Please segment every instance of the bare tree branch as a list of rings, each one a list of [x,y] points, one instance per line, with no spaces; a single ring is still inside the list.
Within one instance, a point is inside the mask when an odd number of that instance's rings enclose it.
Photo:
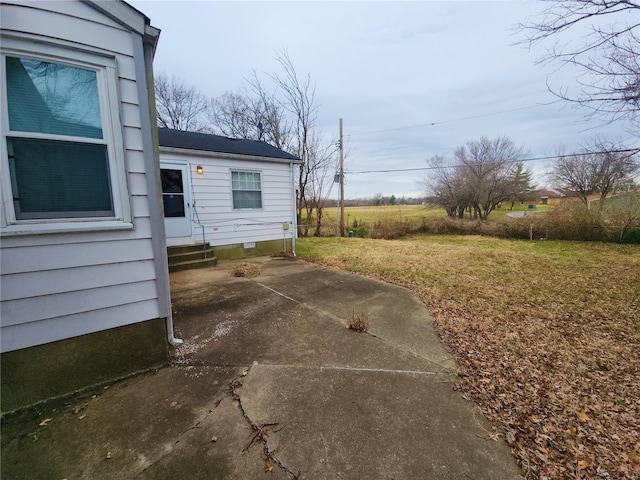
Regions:
[[[192,131],[198,131],[202,126],[201,117],[207,108],[207,102],[206,98],[196,87],[187,85],[181,80],[175,76],[168,78],[166,74],[160,73],[155,78],[155,90],[157,117],[158,126],[172,129]]]
[[[552,177],[559,187],[566,189],[582,200],[587,205],[589,200],[588,196],[595,194],[600,194],[600,207],[609,193],[613,190],[617,183],[633,176],[640,170],[640,165],[636,151],[621,149],[619,145],[605,139],[595,138],[582,152],[569,156],[559,156],[552,170]]]
[[[537,20],[519,26],[526,34],[525,42],[531,47],[546,40],[553,39],[557,40],[538,62],[558,65],[560,68],[571,65],[582,71],[582,78],[577,80],[576,89],[565,86],[558,89],[548,84],[549,90],[560,98],[575,105],[586,108],[593,115],[604,116],[611,121],[618,119],[628,120],[633,128],[639,128],[640,94],[640,25],[640,2],[628,0],[543,0],[550,3]],[[588,32],[581,43],[572,42],[562,36],[567,32],[585,26]]]

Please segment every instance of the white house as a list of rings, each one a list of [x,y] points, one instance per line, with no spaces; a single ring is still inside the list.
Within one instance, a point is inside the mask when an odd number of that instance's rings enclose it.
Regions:
[[[0,6],[1,44],[1,131],[0,286],[2,412],[167,362],[167,339],[174,341],[171,323],[166,248],[161,199],[154,100],[152,60],[159,32],[143,14],[121,0],[107,1],[72,0],[55,2],[3,0]]]
[[[295,250],[296,226],[296,206],[294,181],[296,168],[302,161],[298,158],[264,142],[159,128],[160,161],[167,242],[168,246],[210,243],[217,258],[230,258]]]

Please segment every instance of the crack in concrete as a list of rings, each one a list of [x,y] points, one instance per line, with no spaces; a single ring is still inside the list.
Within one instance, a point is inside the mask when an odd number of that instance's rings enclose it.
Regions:
[[[254,437],[248,447],[249,449],[255,438],[262,442],[263,446],[263,453],[268,461],[270,461],[275,464],[292,480],[301,480],[301,473],[298,469],[297,473],[288,467],[275,455],[275,451],[270,451],[266,437],[265,427],[272,424],[257,424],[249,417],[242,404],[241,398],[237,391],[238,388],[242,387],[241,377],[233,380],[229,386],[229,391],[232,397],[237,403],[242,415],[255,432]]]
[[[192,426],[186,429],[177,435],[177,439],[174,441],[173,446],[178,445],[188,432],[195,429],[203,428],[200,424],[210,415],[214,412],[214,410],[221,404],[223,397],[217,399],[213,407],[209,408],[207,412],[199,418],[199,420]],[[172,449],[171,451],[160,454],[155,460],[145,467],[132,478],[138,478],[161,461],[174,453]]]
[[[363,332],[373,338],[377,339],[391,347],[414,356],[430,363],[439,368],[439,371],[444,371],[456,375],[457,373],[453,368],[445,366],[414,351],[391,342],[376,334],[368,331]],[[330,313],[313,306],[305,302],[301,302],[259,282],[255,281],[255,283],[274,293],[291,301],[311,311],[316,312],[331,319],[337,323],[345,326],[345,320]]]

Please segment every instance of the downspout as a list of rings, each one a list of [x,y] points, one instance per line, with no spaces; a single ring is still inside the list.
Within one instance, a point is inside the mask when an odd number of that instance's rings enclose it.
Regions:
[[[297,225],[297,219],[296,221],[297,213],[296,204],[295,185],[294,164],[292,161],[290,164],[291,192],[292,202],[292,226],[291,230],[292,248],[292,254],[296,257],[296,247]]]
[[[152,62],[160,31],[146,23],[144,41],[134,40],[134,56],[143,61],[136,61],[136,78],[140,79],[145,78],[146,82],[137,81],[141,121],[147,185],[155,271],[160,316],[166,314],[166,323],[167,339],[170,345],[176,346],[182,344],[183,340],[179,339],[174,336],[167,253],[162,202],[162,193],[160,173],[158,133],[155,114],[156,110],[153,71]],[[148,111],[148,116],[142,113]],[[150,136],[144,133],[150,131]]]

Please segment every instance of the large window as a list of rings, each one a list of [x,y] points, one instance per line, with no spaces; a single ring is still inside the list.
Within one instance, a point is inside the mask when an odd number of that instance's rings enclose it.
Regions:
[[[239,171],[232,171],[231,174],[232,183],[233,209],[258,209],[262,208],[261,176],[259,172]]]
[[[4,208],[2,222],[3,227],[49,223],[98,222],[107,220],[130,221],[130,215],[124,205],[128,199],[123,171],[123,147],[114,141],[113,131],[120,128],[115,90],[115,64],[112,59],[100,59],[105,66],[74,60],[52,60],[45,56],[39,57],[6,51],[2,54],[3,100],[3,162],[8,175],[3,175]],[[116,112],[113,119],[109,112]]]

